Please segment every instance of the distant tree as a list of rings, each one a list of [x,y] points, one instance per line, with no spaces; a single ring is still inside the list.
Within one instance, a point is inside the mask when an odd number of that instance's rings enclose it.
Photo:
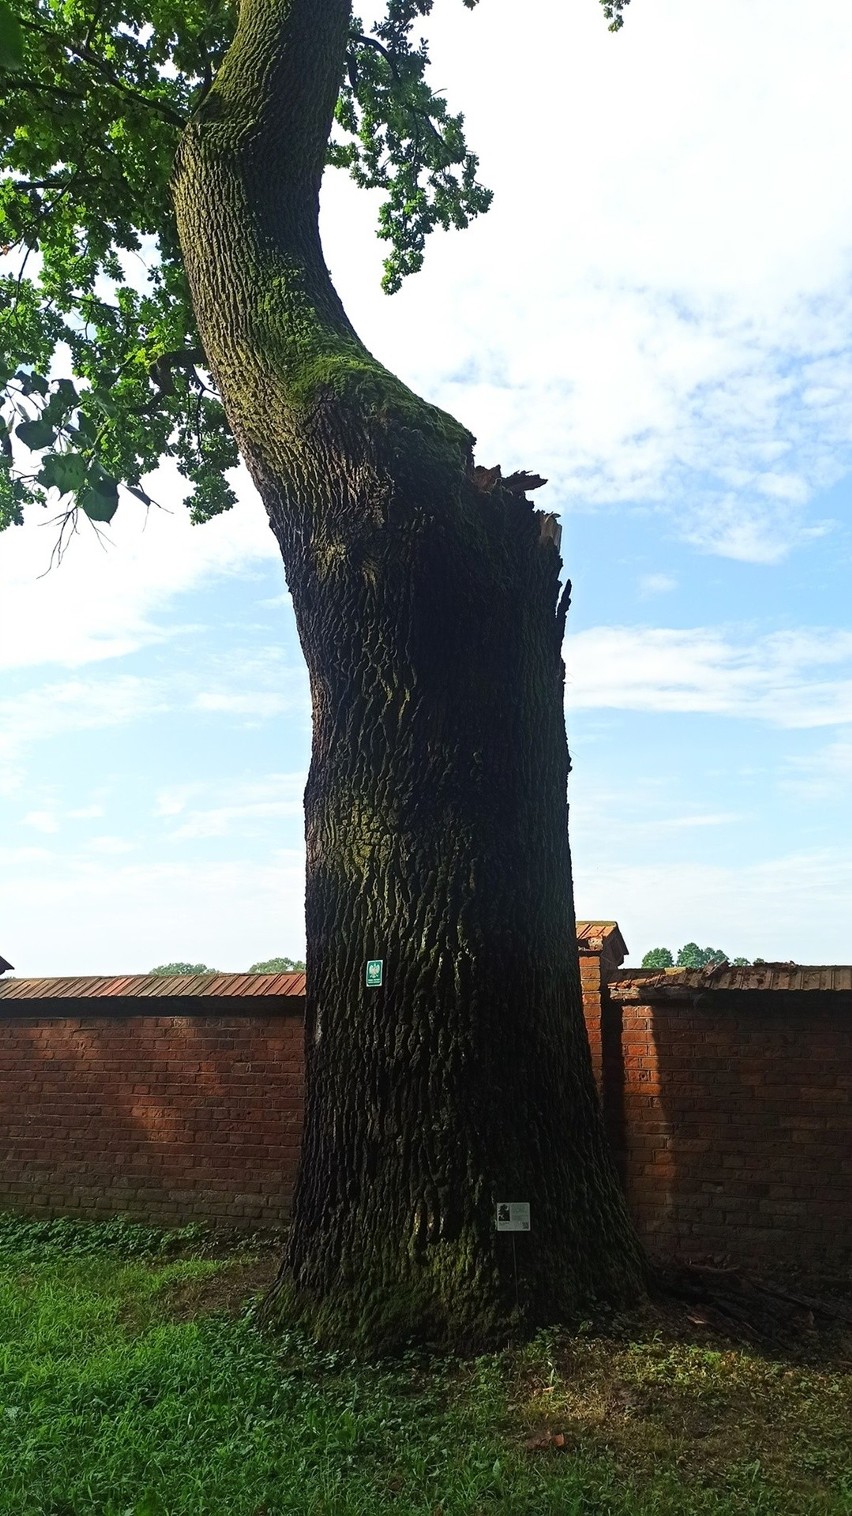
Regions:
[[[732,966],[749,966],[750,960],[744,957],[736,957],[731,960]]]
[[[249,972],[257,973],[305,972],[305,962],[301,960],[294,960],[288,957],[274,957],[267,960],[260,961],[252,964]]]
[[[655,969],[666,969],[674,966],[674,959],[670,949],[662,947],[657,947],[646,953],[642,960],[641,967]]]
[[[694,941],[686,944],[678,951],[676,966],[695,969],[705,967],[712,964],[720,964],[728,961],[727,956],[722,950],[708,948],[701,949]]]
[[[211,973],[218,973],[218,970],[210,968],[202,963],[173,962],[155,967],[149,972],[153,975],[163,976],[192,975]]]

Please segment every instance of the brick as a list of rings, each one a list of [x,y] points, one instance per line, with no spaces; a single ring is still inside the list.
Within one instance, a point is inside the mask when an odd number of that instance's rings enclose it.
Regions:
[[[845,1007],[819,1009],[715,1008],[709,992],[700,1006],[676,1004],[615,1007],[600,987],[600,957],[588,954],[580,966],[594,1070],[624,1167],[628,1197],[640,1232],[664,1252],[695,1256],[718,1254],[840,1262],[848,1255],[850,1223],[847,1168],[852,1125],[852,1064]],[[190,1216],[240,1221],[287,1217],[298,1157],[302,1115],[302,1028],[299,1015],[264,1012],[202,1016],[139,1015],[3,1019],[0,1023],[0,1202],[33,1214],[129,1215],[160,1221]],[[621,1025],[621,1054],[614,1059],[612,1041]]]

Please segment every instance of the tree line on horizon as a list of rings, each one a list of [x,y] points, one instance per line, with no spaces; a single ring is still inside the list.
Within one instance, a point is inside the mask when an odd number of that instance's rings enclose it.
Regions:
[[[729,963],[733,966],[746,966],[763,963],[765,959],[759,957],[752,960],[740,956],[730,959],[724,951],[708,947],[701,949],[696,942],[689,942],[680,948],[675,959],[670,949],[663,947],[657,947],[650,950],[643,956],[641,968],[664,969],[673,967],[702,968],[715,964]]]
[[[274,957],[252,964],[246,972],[255,973],[305,972],[305,962],[287,957]],[[156,966],[149,971],[153,975],[162,976],[193,975],[223,972],[202,963],[191,963],[179,961]]]
[[[763,963],[764,959],[759,957],[752,960],[740,956],[731,958],[722,950],[709,947],[701,948],[694,942],[690,942],[679,948],[676,958],[668,947],[655,947],[645,954],[641,963],[641,968],[664,969],[673,967],[702,968],[714,964],[729,963],[733,966],[746,966]],[[253,963],[246,972],[266,973],[305,972],[305,962],[285,956],[279,956]],[[177,961],[156,966],[149,971],[153,975],[165,976],[194,975],[222,972],[206,964]]]

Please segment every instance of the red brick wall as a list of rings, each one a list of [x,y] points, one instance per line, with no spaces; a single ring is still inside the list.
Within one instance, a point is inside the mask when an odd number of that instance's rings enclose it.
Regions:
[[[834,1269],[852,1260],[852,1049],[849,1006],[841,995],[752,992],[726,997],[708,990],[697,1007],[687,1001],[620,1005],[605,1000],[603,1025],[609,1024],[609,1056],[604,1061],[604,1106],[633,1214],[649,1252],[697,1258],[723,1254],[745,1261],[792,1262],[814,1269]]]
[[[122,1214],[140,1220],[171,1225],[195,1219],[212,1219],[235,1225],[282,1222],[288,1212],[301,1132],[303,1000],[281,1001],[277,1015],[262,1002],[249,1014],[190,1015],[92,1014],[91,1004],[74,1004],[75,1015],[36,1016],[4,1011],[0,1018],[0,1208],[41,1216]]]
[[[63,1015],[36,1015],[9,1001],[0,1014],[0,1207],[40,1215],[126,1216],[170,1224],[197,1218],[244,1225],[281,1222],[289,1212],[302,1120],[302,1000],[210,1004],[190,1015],[139,1015],[139,1001],[105,1015],[85,1002],[63,1003]],[[834,1267],[849,1256],[852,1224],[849,1171],[852,1148],[852,1041],[844,998],[755,992],[724,1004],[709,991],[698,1009],[687,1002],[621,1006],[600,992],[601,958],[586,952],[581,961],[590,1044],[607,1120],[638,1228],[651,1252],[697,1257],[717,1254]],[[603,978],[613,977],[604,958]]]

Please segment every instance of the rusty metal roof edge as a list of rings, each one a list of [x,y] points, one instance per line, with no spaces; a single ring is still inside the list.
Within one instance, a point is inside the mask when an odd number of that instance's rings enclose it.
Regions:
[[[189,976],[125,975],[109,976],[70,976],[50,978],[3,978],[0,982],[0,1000],[33,1001],[51,1000],[204,999],[248,999],[271,996],[287,998],[304,998],[304,973],[270,974],[226,973]]]
[[[610,995],[617,1000],[641,1000],[644,995],[650,998],[671,998],[718,992],[741,994],[750,993],[794,993],[835,995],[852,993],[852,965],[801,965],[788,962],[775,962],[766,964],[734,966],[727,964],[710,965],[703,969],[678,968],[660,969],[619,969],[608,985]]]

